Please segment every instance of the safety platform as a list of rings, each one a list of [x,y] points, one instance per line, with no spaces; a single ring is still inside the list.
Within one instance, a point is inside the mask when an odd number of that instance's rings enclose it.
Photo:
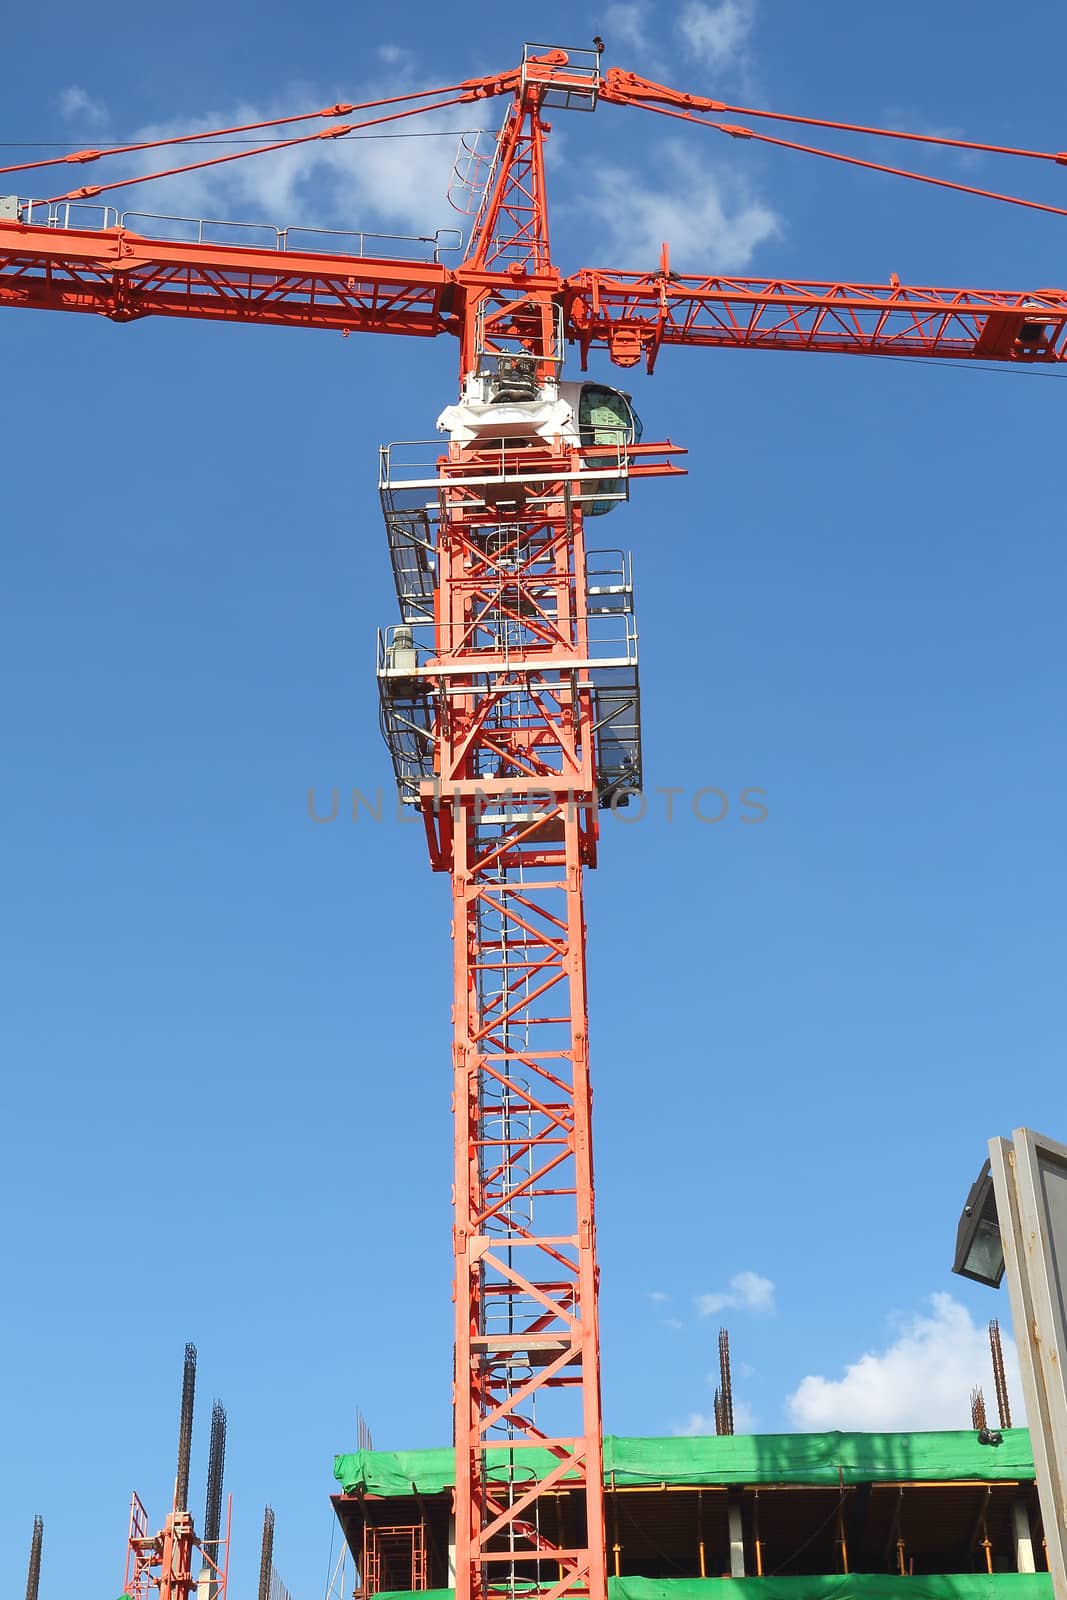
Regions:
[[[421,785],[434,779],[436,719],[452,693],[468,694],[472,663],[446,665],[439,657],[434,605],[443,486],[440,442],[411,441],[382,447],[379,487],[402,623],[378,631],[376,649],[381,724],[402,803],[419,805]],[[486,605],[479,619],[486,651],[478,660],[478,673],[495,672],[503,679],[527,667],[537,668],[539,688],[564,687],[576,671],[592,695],[597,801],[602,806],[624,806],[641,787],[640,691],[631,553],[619,548],[587,551],[580,620],[590,653],[554,673],[541,658],[536,624],[549,625],[556,619],[559,583],[546,576],[542,592],[527,582],[510,605],[507,584],[501,584],[498,605]],[[635,446],[620,439],[603,441],[578,453],[578,464],[531,472],[526,441],[503,437],[483,453],[478,472],[448,478],[450,490],[460,483],[468,504],[508,506],[521,494],[527,511],[536,514],[540,495],[557,503],[561,494],[589,516],[627,499]],[[513,523],[505,521],[484,535],[498,573],[524,561]]]

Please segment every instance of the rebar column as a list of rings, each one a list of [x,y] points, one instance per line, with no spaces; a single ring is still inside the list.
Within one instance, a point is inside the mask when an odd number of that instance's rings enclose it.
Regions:
[[[999,1426],[1003,1429],[1011,1427],[1011,1416],[999,1323],[996,1318],[989,1322],[989,1334],[993,1371],[999,1418]]]
[[[195,1391],[197,1351],[194,1344],[186,1343],[185,1350],[181,1404],[177,1469],[175,1487],[174,1510],[188,1510],[189,1478]]]
[[[258,1600],[270,1600],[273,1560],[274,1514],[269,1504],[264,1511]]]
[[[227,1421],[225,1407],[215,1398],[212,1410],[206,1500],[202,1544],[206,1553],[218,1565],[218,1544],[220,1532]]]
[[[983,1391],[981,1387],[977,1385],[971,1392],[970,1398],[972,1426],[977,1432],[987,1428],[987,1417]]]
[[[26,1600],[38,1600],[43,1534],[43,1517],[37,1514],[34,1519],[26,1592]]]
[[[716,1419],[719,1432],[724,1435],[734,1435],[734,1419],[729,1340],[728,1330],[723,1328],[719,1330],[718,1343],[720,1370],[720,1404]]]

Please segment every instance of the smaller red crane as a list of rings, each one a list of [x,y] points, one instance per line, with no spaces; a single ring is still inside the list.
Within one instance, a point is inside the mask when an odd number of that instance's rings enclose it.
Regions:
[[[151,1535],[148,1515],[136,1491],[132,1496],[124,1591],[129,1600],[149,1600],[154,1593],[162,1600],[188,1600],[195,1589],[197,1600],[226,1600],[232,1497],[227,1499],[225,1535],[220,1535],[221,1503],[226,1431],[226,1412],[217,1400],[213,1408],[204,1531],[198,1538],[188,1505],[190,1460],[194,1409],[197,1352],[194,1344],[186,1344],[180,1414],[178,1458],[173,1505],[161,1531]]]

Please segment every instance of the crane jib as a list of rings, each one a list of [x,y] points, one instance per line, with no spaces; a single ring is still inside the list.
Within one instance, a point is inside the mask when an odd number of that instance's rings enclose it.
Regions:
[[[0,221],[0,306],[86,312],[126,321],[153,315],[354,332],[384,332],[426,337],[459,330],[464,304],[486,273],[425,261],[156,239],[117,229],[96,232]],[[563,304],[565,335],[585,352],[601,347],[623,367],[654,356],[662,344],[1025,362],[1061,362],[1067,355],[1067,290],[993,291],[823,282],[634,275],[586,268],[561,281],[556,298]],[[539,281],[533,274],[509,279],[514,288]]]

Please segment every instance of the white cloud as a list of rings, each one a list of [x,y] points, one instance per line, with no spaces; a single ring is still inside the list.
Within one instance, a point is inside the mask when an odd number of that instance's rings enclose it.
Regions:
[[[671,1431],[675,1437],[695,1437],[716,1435],[714,1415],[700,1412],[691,1412],[684,1423],[675,1426]],[[734,1398],[734,1434],[752,1433],[756,1431],[757,1416],[746,1402]]]
[[[703,1413],[691,1412],[684,1423],[675,1426],[672,1430],[673,1435],[677,1437],[693,1437],[714,1435],[716,1431],[714,1417]]]
[[[314,139],[294,148],[232,161],[152,183],[103,193],[100,201],[123,211],[238,220],[296,229],[307,227],[427,235],[439,228],[466,229],[470,219],[452,210],[446,198],[459,143],[455,137]],[[576,187],[573,163],[560,177],[556,206],[598,229],[602,243],[628,267],[655,267],[663,240],[670,244],[676,271],[725,272],[744,270],[760,244],[780,233],[779,219],[743,175],[716,164],[712,152],[687,150],[681,141],[666,140],[655,149],[656,175],[643,186],[632,170],[621,165],[600,172],[588,188],[578,180],[581,204],[565,196]],[[133,131],[136,139],[168,138],[290,114],[296,104],[323,105],[330,97],[307,85],[291,87],[282,99],[212,108],[198,116],[181,115]],[[229,148],[194,144],[132,154],[93,170],[93,182],[237,153]],[[426,113],[398,124],[393,131],[405,134],[439,134],[440,130],[495,125],[502,109],[490,101]],[[350,90],[354,99],[376,99],[403,92],[413,85],[407,61],[382,67],[373,81]],[[86,116],[95,102],[76,85],[64,91],[63,105]],[[279,137],[321,131],[329,122],[317,119],[277,130]],[[548,145],[557,172],[560,167],[557,137]],[[273,242],[252,233],[247,242]],[[389,124],[367,133],[390,134]],[[275,130],[265,129],[261,137],[267,144]],[[359,121],[358,112],[336,120]]]
[[[754,1434],[757,1429],[757,1415],[750,1405],[744,1400],[738,1400],[734,1396],[734,1434]]]
[[[277,226],[431,235],[439,228],[465,229],[469,220],[449,207],[447,195],[459,139],[446,134],[436,137],[314,139],[301,145],[103,194],[100,200],[125,211],[238,220]],[[328,103],[328,96],[306,86],[290,90],[283,101],[235,104],[194,116],[182,115],[136,130],[136,140],[152,140],[258,122],[292,113],[302,103],[315,107]],[[422,135],[486,124],[495,108],[481,104],[451,108],[367,130],[369,135]],[[205,142],[117,157],[108,175],[124,178],[161,167],[177,167],[233,153]],[[394,66],[375,81],[357,86],[353,100],[377,100],[411,88],[406,65]],[[317,132],[334,124],[364,120],[357,112],[263,131],[262,143]],[[93,181],[101,181],[102,168],[96,168]],[[249,233],[248,243],[265,242]]]
[[[649,1301],[661,1311],[672,1302],[672,1296],[668,1293],[660,1290],[648,1291],[647,1297]],[[674,1315],[661,1315],[659,1320],[661,1326],[675,1332],[682,1330],[685,1325],[683,1321]]]
[[[109,115],[107,108],[100,102],[95,100],[83,87],[72,85],[61,90],[57,98],[60,112],[65,118],[79,120],[83,127],[98,128],[108,121]]]
[[[785,1403],[793,1426],[814,1431],[835,1428],[863,1431],[954,1428],[969,1426],[968,1395],[975,1383],[983,1383],[992,1426],[995,1408],[990,1377],[990,1356],[986,1329],[975,1324],[966,1308],[943,1291],[929,1296],[930,1311],[908,1315],[897,1339],[883,1349],[862,1354],[838,1379],[807,1375]],[[1023,1419],[1015,1344],[1004,1335],[1004,1351],[1013,1421]]]
[[[358,228],[366,226],[428,234],[437,226],[455,225],[457,221],[445,198],[455,154],[454,142],[446,138],[410,139],[324,140],[193,173],[153,186],[151,209],[197,214],[268,220],[277,224]],[[245,122],[262,119],[260,107],[244,106],[224,115],[224,121]],[[429,113],[406,131],[425,133],[449,124]],[[187,122],[145,130],[148,137],[161,137],[190,128]],[[196,147],[188,147],[174,164],[197,159]],[[201,119],[199,128],[219,125],[215,119]]]
[[[702,1316],[710,1316],[727,1309],[737,1309],[769,1312],[774,1310],[774,1283],[769,1279],[753,1271],[745,1270],[730,1276],[728,1290],[703,1294],[696,1297],[697,1311]]]
[[[755,0],[720,0],[713,4],[700,0],[688,0],[677,20],[676,26],[686,48],[696,59],[713,68],[723,68],[742,60],[755,18]]]
[[[603,14],[603,31],[608,48],[613,50],[617,43],[638,50],[647,50],[650,43],[647,30],[649,7],[646,0],[619,0],[619,2],[608,6]]]
[[[757,1417],[753,1410],[746,1402],[735,1397],[733,1404],[734,1433],[754,1433],[757,1429]]]
[[[760,245],[782,233],[779,216],[757,195],[743,175],[716,169],[677,141],[667,140],[656,151],[661,177],[654,185],[642,187],[632,170],[610,167],[601,170],[582,208],[584,217],[599,224],[607,248],[619,257],[619,264],[633,270],[649,270],[658,264],[662,242],[670,244],[672,268],[677,271],[706,273],[738,271],[747,266]]]
[[[983,164],[982,155],[978,152],[943,146],[917,147],[909,142],[886,140],[881,142],[881,149],[885,151],[885,160],[892,165],[908,168],[917,164],[923,156],[932,156],[965,172],[979,170]],[[928,121],[923,112],[912,106],[897,106],[886,109],[878,119],[883,126],[950,140],[966,140],[966,131],[957,125],[943,124]]]

